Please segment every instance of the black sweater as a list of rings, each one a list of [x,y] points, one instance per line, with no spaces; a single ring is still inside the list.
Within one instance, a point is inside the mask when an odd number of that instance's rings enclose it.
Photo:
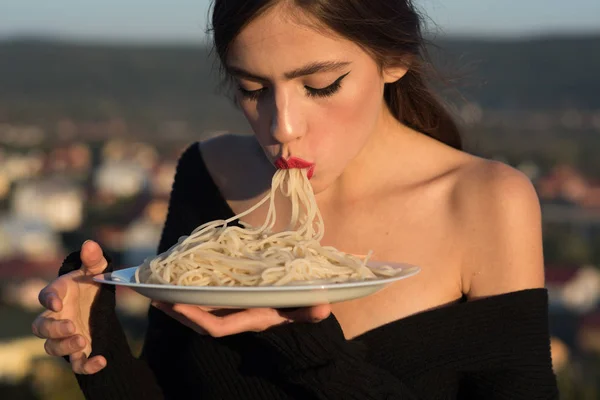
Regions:
[[[301,323],[285,324],[260,333],[246,333],[218,339],[200,335],[151,306],[148,314],[149,324],[141,358],[133,357],[115,312],[114,287],[103,287],[92,308],[91,325],[93,355],[100,354],[107,358],[108,364],[104,370],[91,376],[77,375],[78,382],[87,399],[99,400],[212,399],[373,399],[558,399],[557,383],[551,367],[547,310],[547,291],[543,289],[526,290],[453,305],[404,318],[368,332],[350,341],[346,340],[334,315],[318,324]],[[163,252],[198,226],[210,220],[227,218],[234,215],[207,171],[198,145],[194,144],[185,151],[178,164],[167,217],[158,251]],[[62,274],[80,266],[79,253],[72,253],[60,269]]]

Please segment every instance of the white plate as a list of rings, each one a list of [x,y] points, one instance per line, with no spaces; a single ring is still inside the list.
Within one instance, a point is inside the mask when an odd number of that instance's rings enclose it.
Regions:
[[[226,308],[248,308],[263,307],[278,308],[301,307],[323,304],[335,303],[363,297],[373,294],[393,282],[413,276],[420,271],[419,267],[406,264],[375,262],[370,262],[368,266],[377,267],[383,265],[388,265],[399,270],[399,274],[391,278],[384,278],[354,282],[336,283],[329,283],[324,281],[282,286],[247,287],[187,286],[135,283],[135,270],[139,267],[133,267],[95,276],[94,281],[101,283],[129,287],[142,295],[152,299],[172,303],[181,303]]]

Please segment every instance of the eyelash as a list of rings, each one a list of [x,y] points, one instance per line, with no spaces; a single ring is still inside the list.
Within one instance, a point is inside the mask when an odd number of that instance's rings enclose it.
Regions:
[[[310,97],[324,98],[329,97],[333,95],[338,92],[341,87],[341,83],[344,78],[350,73],[348,72],[337,79],[330,85],[326,87],[317,89],[306,86],[304,87],[307,92],[307,96]],[[265,87],[255,90],[249,91],[245,89],[240,86],[237,87],[239,91],[243,97],[253,101],[258,100],[260,96],[264,93],[267,88]]]

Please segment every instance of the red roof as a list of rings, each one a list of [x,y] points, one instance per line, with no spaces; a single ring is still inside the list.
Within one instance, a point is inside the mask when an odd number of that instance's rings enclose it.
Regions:
[[[569,281],[575,277],[579,270],[579,267],[567,266],[562,266],[558,267],[547,267],[545,271],[546,284],[551,285],[560,285],[565,283]]]
[[[600,329],[600,310],[596,310],[596,311],[590,313],[583,316],[580,321],[580,329]]]
[[[0,279],[26,279],[36,277],[51,279],[57,276],[58,271],[63,262],[63,258],[39,260],[30,260],[22,258],[14,258],[16,259],[0,260]]]

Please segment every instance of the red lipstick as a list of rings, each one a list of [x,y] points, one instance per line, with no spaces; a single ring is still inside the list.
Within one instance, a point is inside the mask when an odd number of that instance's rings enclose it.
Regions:
[[[288,169],[295,168],[304,169],[308,169],[307,175],[309,179],[313,176],[315,164],[296,157],[292,157],[287,160],[281,157],[274,162],[275,166],[279,169]]]

